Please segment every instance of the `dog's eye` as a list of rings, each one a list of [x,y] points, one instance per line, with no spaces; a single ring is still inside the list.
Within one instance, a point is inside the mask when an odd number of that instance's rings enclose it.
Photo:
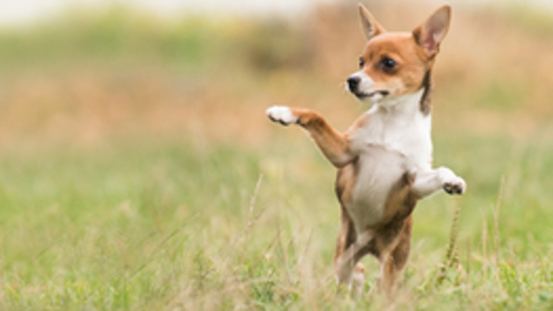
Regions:
[[[386,71],[389,71],[395,68],[397,64],[393,59],[386,57],[380,61],[380,67]]]
[[[359,67],[361,70],[364,66],[364,62],[365,63],[363,58],[361,56],[359,59]]]

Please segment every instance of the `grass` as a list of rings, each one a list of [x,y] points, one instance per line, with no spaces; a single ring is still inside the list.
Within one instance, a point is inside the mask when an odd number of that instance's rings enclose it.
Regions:
[[[263,111],[273,103],[310,107],[320,111],[339,129],[345,129],[363,109],[341,90],[340,81],[355,69],[360,37],[355,19],[337,7],[323,8],[306,22],[243,20],[216,21],[196,17],[169,25],[147,15],[117,10],[97,15],[76,14],[27,29],[0,31],[0,82],[0,310],[208,310],[233,309],[316,310],[383,309],[389,305],[379,295],[352,297],[346,289],[337,287],[331,267],[340,211],[333,190],[334,171],[299,128],[283,128],[266,121]],[[403,283],[394,302],[397,310],[478,310],[551,309],[553,305],[553,245],[551,241],[553,149],[551,130],[550,85],[551,37],[525,35],[531,28],[504,30],[510,15],[496,14],[491,24],[485,16],[460,11],[437,64],[434,120],[435,166],[446,165],[468,181],[468,192],[462,197],[450,197],[442,193],[420,202],[415,212],[413,247]],[[389,14],[375,10],[389,24],[411,19],[416,10],[399,7]],[[378,264],[367,256],[367,292],[372,287]],[[541,67],[521,56],[530,50],[544,63]],[[481,38],[481,25],[501,41],[492,45],[490,38]],[[514,59],[515,75],[496,70]]]
[[[99,150],[74,151],[42,150],[41,155],[5,154],[0,158],[2,271],[2,309],[173,309],[231,309],[240,307],[270,309],[331,309],[369,306],[376,309],[382,302],[373,296],[351,300],[346,292],[337,290],[332,274],[332,255],[337,227],[338,207],[332,191],[333,171],[307,140],[290,142],[278,138],[276,143],[262,151],[232,146],[219,146],[199,151],[193,144],[180,141],[114,144]],[[422,309],[511,309],[528,308],[546,309],[552,306],[551,228],[548,219],[553,216],[548,204],[553,199],[547,190],[552,186],[548,175],[553,172],[553,146],[532,142],[524,146],[514,145],[504,139],[486,139],[441,137],[436,140],[436,159],[451,166],[469,182],[469,192],[462,199],[440,194],[420,203],[415,213],[414,248],[397,304],[403,309],[413,304]],[[456,245],[457,262],[447,269],[442,283],[438,281],[455,208],[460,208],[459,235]],[[367,257],[369,286],[376,271],[374,260]],[[482,174],[472,168],[485,161],[490,174]],[[502,191],[503,195],[498,199],[501,177],[505,180]],[[499,213],[495,228],[494,211]]]

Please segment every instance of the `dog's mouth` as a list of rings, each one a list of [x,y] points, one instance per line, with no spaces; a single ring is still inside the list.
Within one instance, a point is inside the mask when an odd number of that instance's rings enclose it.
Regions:
[[[390,94],[390,92],[386,90],[377,90],[379,91],[367,92],[369,93],[359,92],[355,92],[354,95],[359,99],[375,98],[379,97],[381,98],[386,96]]]

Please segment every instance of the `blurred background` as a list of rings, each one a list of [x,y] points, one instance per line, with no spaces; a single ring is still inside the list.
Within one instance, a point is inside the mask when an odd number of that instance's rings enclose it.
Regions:
[[[96,144],[127,135],[138,137],[168,137],[206,142],[231,139],[240,142],[266,142],[276,129],[263,118],[263,110],[274,103],[312,107],[329,116],[338,128],[344,130],[363,109],[343,89],[343,81],[356,67],[357,58],[364,44],[359,28],[354,1],[115,1],[27,1],[0,3],[0,66],[1,84],[0,143],[5,149],[24,144]],[[550,103],[553,57],[550,53],[552,42],[551,2],[455,1],[453,23],[435,70],[435,120],[438,129],[487,134],[496,133],[519,139],[547,133],[553,107]],[[371,1],[366,4],[390,30],[408,30],[414,28],[440,1]]]
[[[270,1],[174,0],[157,1],[28,0],[0,2],[0,276],[0,306],[4,309],[205,309],[259,308],[332,309],[351,306],[336,290],[332,275],[332,257],[340,210],[333,193],[334,170],[299,128],[284,128],[268,121],[264,110],[273,105],[301,106],[319,111],[342,132],[369,106],[358,102],[344,90],[344,80],[358,69],[358,58],[365,42],[358,22],[357,1],[335,0]],[[413,255],[406,271],[405,293],[397,304],[445,311],[463,300],[467,309],[550,308],[553,304],[552,225],[553,145],[553,1],[463,1],[450,1],[453,7],[452,24],[434,68],[433,127],[436,166],[446,165],[468,181],[468,193],[460,199],[440,194],[420,203],[415,212]],[[423,21],[442,1],[372,1],[362,1],[387,30],[409,31]],[[443,275],[445,287],[432,286],[450,241],[455,269]],[[367,258],[368,291],[377,269],[373,259]],[[457,225],[451,225],[456,211],[460,211]]]

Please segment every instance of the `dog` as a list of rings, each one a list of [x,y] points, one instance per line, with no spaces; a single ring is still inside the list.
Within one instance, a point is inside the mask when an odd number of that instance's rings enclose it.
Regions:
[[[335,188],[341,207],[341,218],[334,259],[334,268],[338,282],[352,287],[359,293],[364,285],[364,266],[358,261],[367,254],[373,254],[381,265],[375,287],[389,294],[393,293],[408,259],[411,244],[412,214],[417,201],[443,189],[448,194],[463,194],[466,189],[466,182],[446,167],[432,168],[431,113],[430,93],[431,89],[431,72],[441,44],[449,29],[451,9],[448,5],[442,6],[411,32],[387,32],[363,5],[359,4],[360,21],[367,42],[359,60],[360,69],[347,79],[346,88],[359,100],[372,103],[371,108],[358,118],[344,134],[338,132],[319,114],[311,110],[276,106],[269,108],[266,112],[270,120],[284,125],[297,124],[305,129],[328,160],[338,169]]]

